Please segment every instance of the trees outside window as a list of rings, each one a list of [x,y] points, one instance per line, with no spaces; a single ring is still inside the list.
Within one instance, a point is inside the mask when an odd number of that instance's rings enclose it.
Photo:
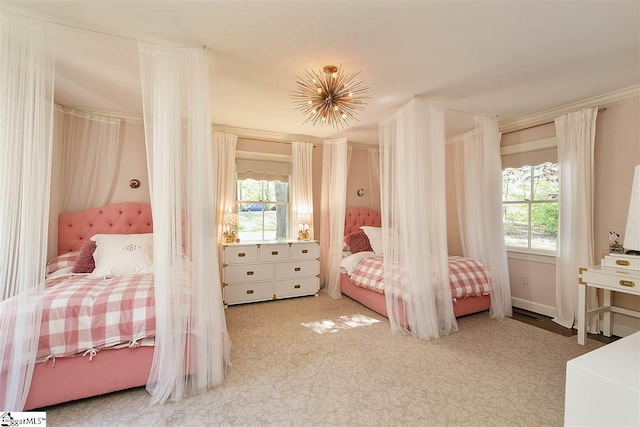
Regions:
[[[533,166],[528,165],[517,168],[507,168],[503,170],[503,218],[505,234],[505,240],[507,248],[537,252],[555,252],[557,244],[558,208],[558,164],[548,162]]]
[[[288,187],[288,182],[263,180],[243,179],[237,181],[238,229],[238,236],[241,241],[282,240],[287,239],[287,230],[289,206]]]

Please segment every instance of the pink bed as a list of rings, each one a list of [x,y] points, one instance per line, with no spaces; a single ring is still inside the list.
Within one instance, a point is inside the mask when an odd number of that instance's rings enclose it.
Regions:
[[[347,274],[342,273],[340,285],[342,293],[357,301],[376,312],[388,318],[385,295],[359,286],[353,282]],[[362,226],[370,226],[381,227],[381,221],[380,213],[368,208],[358,207],[347,209],[345,216],[345,225],[344,236],[357,230]],[[490,308],[490,295],[480,295],[461,298],[455,298],[452,302],[455,316],[458,317],[487,310]]]
[[[36,363],[25,410],[44,407],[64,402],[145,385],[149,375],[154,349],[151,345],[132,348],[106,349],[97,353],[96,357],[57,357],[54,362]],[[79,250],[88,239],[95,234],[128,234],[149,233],[153,230],[150,206],[146,204],[124,203],[60,215],[58,223],[58,255]]]

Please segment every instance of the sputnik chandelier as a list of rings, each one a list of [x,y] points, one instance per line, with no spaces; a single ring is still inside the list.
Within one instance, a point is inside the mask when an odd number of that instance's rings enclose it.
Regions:
[[[345,74],[341,68],[330,65],[323,68],[323,73],[305,70],[305,75],[297,78],[297,89],[291,92],[291,97],[297,106],[295,110],[299,110],[308,117],[303,123],[311,122],[314,127],[317,123],[321,125],[328,124],[337,129],[346,127],[349,119],[357,120],[355,112],[364,110],[366,93],[369,88],[364,86],[362,81],[356,82],[355,80],[359,73]]]

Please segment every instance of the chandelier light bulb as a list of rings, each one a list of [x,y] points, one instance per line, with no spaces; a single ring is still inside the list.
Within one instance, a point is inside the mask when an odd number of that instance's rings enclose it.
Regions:
[[[340,68],[328,64],[321,72],[306,71],[304,76],[297,78],[297,89],[291,91],[291,97],[296,105],[296,109],[300,110],[306,117],[303,123],[311,122],[312,125],[321,124],[328,124],[337,129],[345,128],[351,119],[357,120],[357,112],[365,109],[368,87],[365,87],[362,81],[356,81],[359,73],[347,74]]]

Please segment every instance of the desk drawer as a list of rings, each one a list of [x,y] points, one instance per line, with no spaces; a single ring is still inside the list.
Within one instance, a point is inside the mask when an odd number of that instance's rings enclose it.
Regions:
[[[223,288],[223,294],[224,302],[229,305],[234,304],[258,301],[272,300],[274,295],[273,282],[260,282],[256,283],[237,285],[228,285]]]
[[[224,282],[228,284],[254,282],[272,280],[274,276],[273,264],[255,264],[251,265],[246,265],[228,266],[224,268]]]
[[[583,271],[582,276],[582,281],[591,284],[608,289],[634,294],[640,295],[640,271],[624,270],[604,267],[599,270],[591,270]]]
[[[622,255],[608,255],[610,256],[605,256],[602,262],[602,267],[608,267],[617,269],[632,270],[636,270],[640,271],[640,256]]]

